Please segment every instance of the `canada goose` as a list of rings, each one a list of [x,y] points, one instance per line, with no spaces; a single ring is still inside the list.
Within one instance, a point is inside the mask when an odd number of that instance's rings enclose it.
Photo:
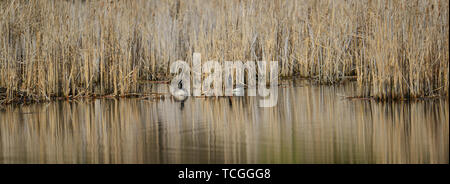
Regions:
[[[182,82],[181,80],[178,84],[178,88],[174,90],[173,95],[175,100],[183,102],[188,98],[188,92],[185,88],[184,90]]]
[[[228,97],[228,102],[230,107],[232,107],[232,96],[236,96],[244,96],[244,89],[241,84],[236,84],[236,88],[232,89],[232,94],[233,95]],[[230,75],[227,80],[228,84],[232,85],[233,84],[231,75]]]
[[[244,96],[244,88],[240,87],[238,87],[234,89],[233,89],[232,93],[233,91],[233,96]]]
[[[244,96],[244,89],[240,84],[236,84],[236,89],[235,87],[232,91],[232,95],[235,96]],[[231,74],[228,78],[228,84],[232,85],[233,84]]]

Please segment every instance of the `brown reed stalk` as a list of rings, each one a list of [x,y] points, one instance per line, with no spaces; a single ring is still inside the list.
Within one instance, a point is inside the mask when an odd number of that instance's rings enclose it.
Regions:
[[[0,96],[2,103],[11,102],[18,98],[36,100],[46,100],[56,97],[67,97],[101,95],[123,95],[142,92],[137,80],[166,80],[170,78],[169,64],[177,60],[184,60],[192,65],[192,52],[202,53],[202,63],[209,60],[226,61],[279,61],[281,77],[298,76],[312,78],[324,84],[334,84],[349,76],[357,76],[360,96],[387,99],[448,95],[449,25],[449,2],[444,0],[422,1],[401,0],[397,1],[378,0],[366,1],[353,0],[291,1],[272,0],[254,1],[208,1],[204,0],[132,1],[30,1],[0,1],[0,88],[5,90]]]

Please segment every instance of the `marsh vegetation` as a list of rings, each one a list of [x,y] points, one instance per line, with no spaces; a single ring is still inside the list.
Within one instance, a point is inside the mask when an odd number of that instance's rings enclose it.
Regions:
[[[384,99],[399,99],[440,96],[448,96],[449,72],[449,4],[448,0],[412,1],[361,0],[283,1],[279,0],[245,1],[236,0],[224,1],[189,0],[147,1],[143,0],[129,1],[31,1],[13,0],[0,2],[0,103],[11,103],[18,100],[47,100],[57,97],[71,98],[102,95],[123,96],[143,93],[140,82],[150,80],[167,80],[171,78],[168,67],[172,61],[183,60],[192,64],[192,52],[200,52],[205,60],[230,61],[279,61],[280,78],[295,76],[310,78],[323,84],[335,84],[347,78],[356,78],[358,86],[357,96]]]

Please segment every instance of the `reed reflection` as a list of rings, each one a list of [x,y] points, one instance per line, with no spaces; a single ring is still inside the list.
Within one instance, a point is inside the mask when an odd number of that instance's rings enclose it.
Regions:
[[[260,108],[258,97],[189,98],[180,109],[180,104],[170,99],[155,100],[137,99],[104,99],[49,103],[18,107],[10,106],[0,112],[0,163],[7,163],[449,163],[449,127],[448,100],[387,103],[378,103],[373,101],[341,99],[338,94],[350,94],[356,89],[353,83],[337,87],[311,85],[301,81],[282,84],[278,92],[278,104],[272,108]]]

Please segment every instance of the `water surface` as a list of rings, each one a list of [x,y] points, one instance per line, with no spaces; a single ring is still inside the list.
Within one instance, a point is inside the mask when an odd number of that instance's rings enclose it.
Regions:
[[[257,97],[209,98],[190,98],[182,105],[169,98],[157,100],[147,99],[103,99],[70,101],[62,101],[21,106],[8,106],[0,112],[0,163],[449,163],[449,100],[432,100],[408,102],[382,103],[369,100],[343,99],[342,95],[351,95],[355,89],[354,83],[337,86],[314,86],[305,81],[286,81],[278,90],[278,104],[272,108],[259,108]],[[159,85],[152,90],[163,92],[167,91],[167,86]]]

